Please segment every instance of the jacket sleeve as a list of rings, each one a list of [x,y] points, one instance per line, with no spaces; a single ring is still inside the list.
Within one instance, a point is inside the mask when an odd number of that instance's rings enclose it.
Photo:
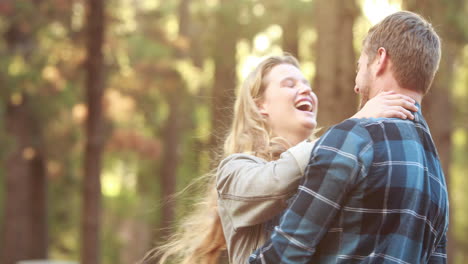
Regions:
[[[219,202],[219,206],[223,207],[224,211],[228,213],[233,225],[234,229],[241,227],[250,226],[265,222],[283,211],[286,207],[286,200],[296,192],[299,183],[309,159],[313,144],[309,142],[303,142],[283,153],[278,160],[269,162],[251,155],[241,154],[234,154],[229,156],[220,163],[217,172],[217,182],[216,187],[218,192]]]

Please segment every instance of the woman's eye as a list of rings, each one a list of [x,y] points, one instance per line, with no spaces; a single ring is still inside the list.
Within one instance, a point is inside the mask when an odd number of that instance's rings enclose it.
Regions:
[[[288,81],[287,83],[286,81],[286,86],[288,87],[292,87],[291,88],[295,86],[295,83],[292,81]]]

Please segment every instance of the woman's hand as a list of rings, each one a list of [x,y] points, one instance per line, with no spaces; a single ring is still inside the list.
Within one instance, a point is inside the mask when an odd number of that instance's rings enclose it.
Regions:
[[[414,115],[410,112],[417,112],[418,110],[415,104],[415,100],[405,95],[399,94],[392,91],[382,92],[367,102],[362,109],[357,112],[352,118],[378,118],[380,117],[389,118],[414,119]]]

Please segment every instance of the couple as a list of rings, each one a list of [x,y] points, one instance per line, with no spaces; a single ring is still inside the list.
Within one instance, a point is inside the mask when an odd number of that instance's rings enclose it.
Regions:
[[[178,234],[172,242],[163,248],[164,258],[181,252],[186,263],[216,263],[220,251],[226,244],[230,263],[445,263],[446,234],[448,222],[448,195],[439,159],[427,125],[420,111],[421,100],[430,87],[440,60],[440,41],[430,24],[416,14],[404,11],[392,14],[368,31],[358,63],[355,90],[361,97],[361,110],[354,116],[333,127],[315,142],[306,141],[316,128],[317,99],[300,71],[296,60],[289,56],[268,58],[247,78],[237,98],[233,124],[224,149],[225,158],[220,164],[216,173],[216,188],[219,201],[203,206],[212,213],[201,212],[189,219],[185,234]],[[207,218],[202,222],[208,226],[201,234],[193,223],[203,215]],[[208,201],[213,201],[215,193],[211,191]]]

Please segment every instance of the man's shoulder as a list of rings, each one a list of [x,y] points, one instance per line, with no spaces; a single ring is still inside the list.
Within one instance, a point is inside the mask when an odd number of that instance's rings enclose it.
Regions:
[[[365,119],[351,118],[343,121],[331,127],[330,128],[326,133],[326,134],[330,133],[334,134],[339,133],[356,133],[360,135],[361,136],[366,136],[366,126],[374,122],[379,119],[371,118],[373,119]]]
[[[395,118],[349,118],[337,124],[332,127],[333,128],[341,129],[350,131],[354,128],[356,128],[360,127],[364,128],[368,125],[378,123],[397,123],[403,119]]]
[[[380,117],[378,118],[350,118],[343,121],[342,123],[348,122],[352,122],[360,125],[365,127],[365,126],[369,124],[380,123],[398,123],[399,121],[403,121],[403,119],[397,118],[392,118]]]
[[[365,130],[368,130],[376,126],[383,128],[388,127],[398,127],[403,128],[414,127],[415,125],[413,121],[407,119],[393,118],[352,118],[344,121],[336,125],[338,129],[347,129],[349,130],[361,128]]]
[[[342,149],[346,146],[352,145],[357,146],[362,145],[366,145],[372,140],[368,130],[365,127],[368,121],[361,119],[354,119],[347,119],[329,128],[319,140],[316,145],[316,149],[324,146]]]
[[[319,142],[320,145],[327,145],[335,143],[339,145],[348,142],[346,143],[352,144],[360,142],[365,142],[380,141],[381,134],[398,134],[402,131],[414,126],[411,121],[394,118],[349,118],[333,126],[324,134]]]

